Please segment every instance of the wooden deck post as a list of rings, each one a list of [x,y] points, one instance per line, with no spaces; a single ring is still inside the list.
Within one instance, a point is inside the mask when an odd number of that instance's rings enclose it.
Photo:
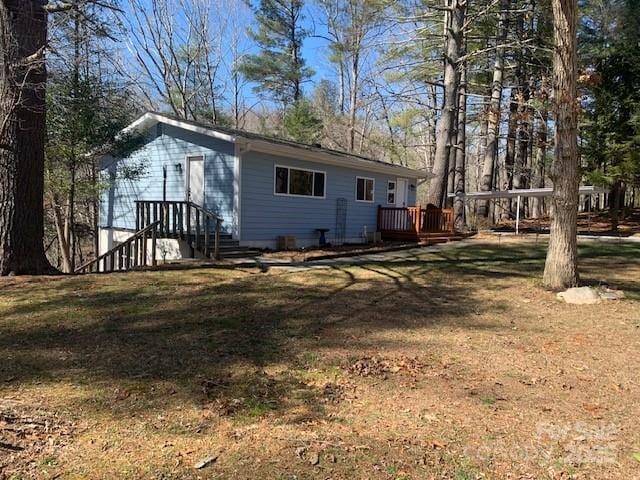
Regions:
[[[151,247],[152,251],[151,253],[152,257],[152,261],[151,263],[153,267],[157,266],[156,250],[157,238],[157,227],[152,228],[152,245]]]
[[[381,231],[382,230],[381,219],[382,209],[381,211],[382,207],[379,203],[377,211],[377,231]]]
[[[204,228],[204,237],[205,235],[204,244],[204,254],[205,258],[209,258],[209,216],[205,214],[204,223],[205,223]]]
[[[421,205],[417,203],[416,207],[416,211],[415,213],[416,217],[415,224],[415,228],[416,234],[419,234],[421,230]]]
[[[220,239],[221,221],[218,219],[216,222],[216,227],[214,243],[214,256],[215,260],[220,260]]]

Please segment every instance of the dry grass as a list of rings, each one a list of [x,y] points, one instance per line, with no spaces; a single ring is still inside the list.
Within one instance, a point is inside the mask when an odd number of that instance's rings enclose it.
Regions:
[[[640,465],[640,379],[640,246],[585,244],[582,249],[582,276],[589,282],[607,281],[626,290],[628,300],[592,306],[570,306],[558,302],[538,282],[544,259],[543,247],[511,241],[502,245],[484,244],[429,253],[398,262],[292,272],[233,271],[210,269],[64,278],[2,280],[0,295],[0,478],[390,478],[517,478],[637,478]],[[200,471],[193,464],[211,455],[218,458]]]

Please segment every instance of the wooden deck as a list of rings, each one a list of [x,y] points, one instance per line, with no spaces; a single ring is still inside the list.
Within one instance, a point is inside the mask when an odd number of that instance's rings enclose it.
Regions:
[[[453,209],[424,208],[418,205],[414,207],[378,207],[377,229],[381,232],[383,240],[409,240],[424,243],[438,243],[462,238],[454,229],[454,214]]]

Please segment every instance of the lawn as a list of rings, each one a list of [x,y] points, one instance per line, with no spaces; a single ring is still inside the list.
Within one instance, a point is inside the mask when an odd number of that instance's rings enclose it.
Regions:
[[[505,240],[434,251],[425,248],[417,257],[390,262],[295,271],[202,269],[54,278],[0,279],[0,478],[316,478],[321,479],[638,478],[640,470],[640,244],[585,243],[580,249],[583,280],[594,285],[604,281],[626,291],[627,300],[588,306],[563,305],[540,287],[545,245]]]

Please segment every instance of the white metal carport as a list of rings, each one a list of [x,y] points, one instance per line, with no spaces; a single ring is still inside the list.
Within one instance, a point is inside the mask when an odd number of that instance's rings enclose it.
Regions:
[[[552,195],[554,189],[550,188],[542,188],[522,189],[498,191],[474,192],[465,193],[461,192],[448,194],[448,198],[461,198],[466,206],[467,200],[487,200],[509,198],[517,198],[516,221],[516,234],[519,234],[520,211],[521,197],[547,197]],[[603,193],[609,193],[609,189],[605,187],[591,186],[581,186],[579,189],[579,195],[591,195]],[[589,221],[591,214],[591,202],[589,202]]]

